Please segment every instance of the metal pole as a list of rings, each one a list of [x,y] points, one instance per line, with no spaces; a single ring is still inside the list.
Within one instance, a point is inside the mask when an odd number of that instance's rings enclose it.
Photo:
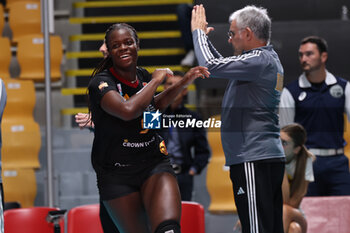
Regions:
[[[46,141],[47,163],[47,196],[48,206],[52,207],[54,206],[53,173],[52,146],[52,130],[51,125],[52,127],[51,104],[51,83],[50,70],[51,72],[50,63],[50,51],[49,28],[49,11],[48,0],[41,0],[42,23],[42,27],[44,36],[44,41],[45,77],[45,94],[46,116]]]

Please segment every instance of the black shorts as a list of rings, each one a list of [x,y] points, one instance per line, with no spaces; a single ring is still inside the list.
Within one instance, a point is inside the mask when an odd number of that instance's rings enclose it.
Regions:
[[[282,184],[284,172],[284,162],[279,159],[271,159],[244,163],[230,166],[230,177],[233,184],[233,189],[237,210],[241,223],[243,233],[253,233],[257,232],[262,233],[283,233],[282,209],[283,207],[282,188]]]
[[[175,174],[171,165],[170,164],[170,158],[163,155],[162,157],[157,157],[147,162],[136,164],[126,167],[112,171],[106,172],[99,172],[97,175],[97,180],[100,197],[101,200],[109,200],[127,195],[134,192],[139,192],[143,183],[151,176],[158,173],[166,172],[172,174],[175,178]]]

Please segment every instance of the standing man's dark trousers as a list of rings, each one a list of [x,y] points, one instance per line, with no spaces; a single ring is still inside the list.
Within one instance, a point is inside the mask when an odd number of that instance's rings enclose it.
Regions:
[[[283,221],[282,217],[283,209],[282,184],[284,174],[285,162],[280,159],[269,159],[243,163],[230,166],[230,177],[233,184],[233,189],[237,210],[241,223],[243,233],[283,233]]]

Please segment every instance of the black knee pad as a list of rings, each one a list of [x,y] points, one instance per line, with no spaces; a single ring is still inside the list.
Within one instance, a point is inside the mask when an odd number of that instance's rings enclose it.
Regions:
[[[181,233],[180,228],[180,223],[179,225],[178,221],[172,220],[166,220],[159,224],[155,231],[155,233]]]

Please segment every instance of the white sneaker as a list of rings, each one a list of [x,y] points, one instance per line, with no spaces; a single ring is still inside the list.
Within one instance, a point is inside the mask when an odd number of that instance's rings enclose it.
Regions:
[[[193,66],[196,60],[195,55],[193,50],[190,50],[186,55],[181,61],[180,64],[183,66],[191,66],[189,67]]]

